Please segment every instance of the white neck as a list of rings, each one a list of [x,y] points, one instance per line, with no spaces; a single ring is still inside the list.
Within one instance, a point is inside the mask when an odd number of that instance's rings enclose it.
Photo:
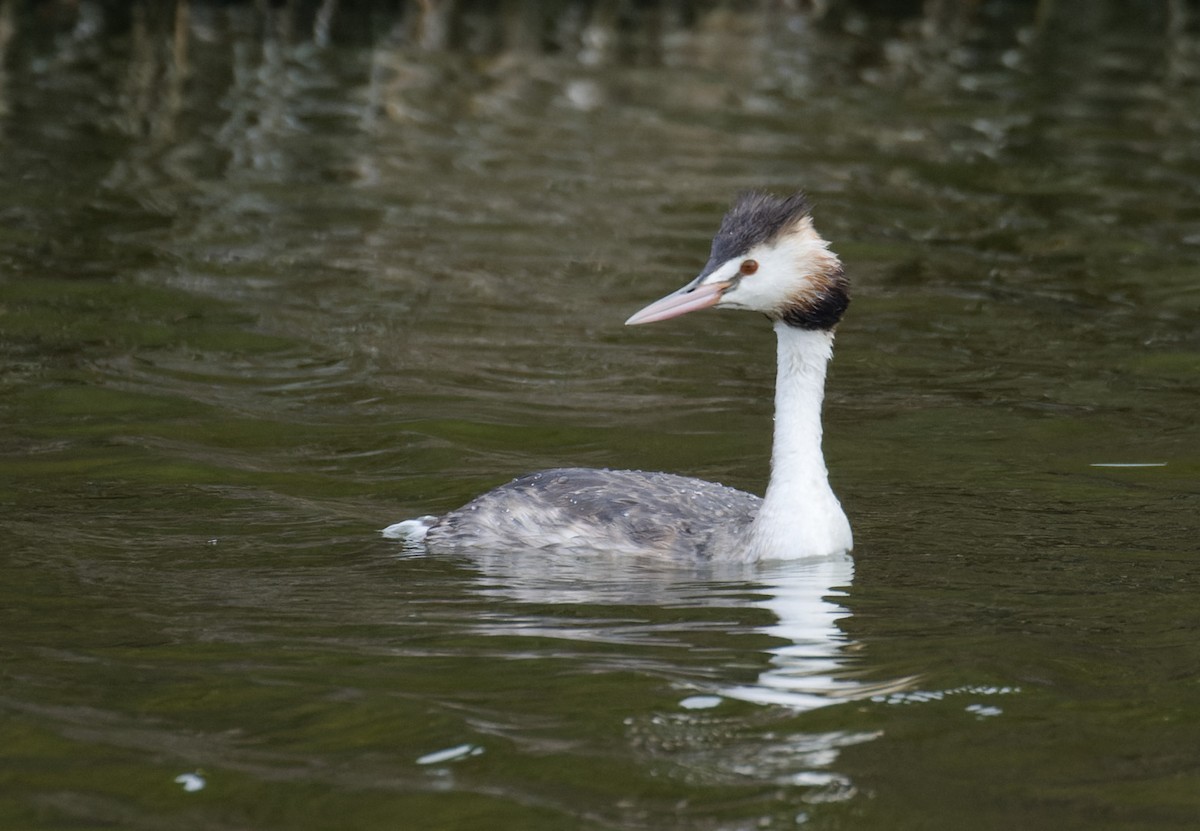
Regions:
[[[749,558],[754,559],[790,559],[827,556],[850,550],[853,541],[849,523],[829,484],[821,446],[822,432],[821,413],[827,366],[832,354],[833,332],[804,330],[778,321],[775,325],[778,342],[778,362],[775,401],[775,421],[771,476],[762,505],[749,530]]]

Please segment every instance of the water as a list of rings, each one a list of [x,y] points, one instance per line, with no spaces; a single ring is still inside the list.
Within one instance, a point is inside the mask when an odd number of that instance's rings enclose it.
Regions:
[[[1192,4],[961,4],[880,15],[849,1],[813,11],[527,6],[418,12],[368,6],[16,4],[0,2],[0,661],[0,826],[16,828],[1193,828],[1200,824],[1198,482],[1200,43]],[[731,194],[746,186],[805,187],[855,284],[855,300],[839,333],[827,409],[827,458],[857,538],[853,560],[726,570],[668,569],[601,559],[421,558],[375,536],[399,518],[446,510],[519,472],[563,464],[667,469],[761,492],[769,454],[773,335],[753,315],[713,314],[626,331],[621,320],[693,276]]]

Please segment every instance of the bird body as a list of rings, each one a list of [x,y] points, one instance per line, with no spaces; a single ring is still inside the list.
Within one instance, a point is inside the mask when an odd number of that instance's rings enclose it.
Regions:
[[[771,318],[778,339],[772,474],[763,498],[699,479],[663,473],[565,468],[526,474],[441,517],[423,517],[389,526],[384,535],[423,544],[429,551],[553,549],[569,553],[601,552],[666,558],[741,561],[824,557],[852,549],[851,526],[830,486],[821,446],[821,413],[827,366],[832,354],[833,330],[849,302],[847,282],[839,261],[813,227],[808,202],[800,195],[782,198],[760,193],[744,194],[726,215],[714,240],[710,260],[694,281],[641,310],[626,322],[631,325],[659,321],[708,307],[756,310]]]
[[[627,555],[654,551],[671,558],[725,559],[749,526],[763,500],[758,497],[736,489],[698,479],[665,473],[624,470],[565,468],[527,474],[482,495],[433,523],[424,538],[425,545],[435,550],[461,550],[475,547],[482,538],[493,541],[489,544],[511,550],[533,547],[584,553],[590,551]]]

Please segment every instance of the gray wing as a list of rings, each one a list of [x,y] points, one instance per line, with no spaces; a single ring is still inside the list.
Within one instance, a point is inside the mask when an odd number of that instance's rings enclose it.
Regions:
[[[740,552],[724,550],[741,546],[761,502],[759,497],[722,485],[673,474],[574,468],[549,470],[525,475],[486,493],[434,523],[426,537],[426,545],[434,549],[495,548],[543,548],[695,558],[737,558]]]

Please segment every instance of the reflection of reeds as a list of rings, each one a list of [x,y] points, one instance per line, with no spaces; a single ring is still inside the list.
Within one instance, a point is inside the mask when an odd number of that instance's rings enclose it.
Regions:
[[[104,35],[136,34],[137,28],[173,27],[173,61],[180,70],[187,71],[189,31],[198,9],[207,20],[248,21],[248,26],[218,27],[221,41],[238,42],[273,29],[289,43],[308,42],[321,49],[335,42],[378,45],[383,42],[427,52],[459,52],[488,58],[511,53],[560,55],[587,66],[621,57],[646,64],[668,59],[682,43],[728,57],[739,54],[741,33],[751,30],[763,33],[819,26],[824,37],[848,37],[854,60],[885,76],[903,75],[904,81],[944,78],[960,69],[954,61],[954,49],[984,33],[1013,41],[1049,30],[1067,20],[1105,29],[1131,17],[1130,4],[1140,8],[1147,27],[1158,27],[1167,43],[1187,39],[1190,10],[1185,0],[1146,0],[1133,4],[1110,1],[1090,4],[1086,16],[1051,0],[1010,4],[1001,15],[978,0],[927,0],[920,4],[890,4],[859,0],[760,1],[731,7],[716,0],[690,4],[671,2],[629,4],[611,0],[583,0],[568,4],[556,2],[493,3],[458,0],[412,0],[406,3],[362,2],[349,7],[334,0],[315,0],[278,4],[257,0],[195,5],[189,0],[166,3],[97,0],[87,4],[68,2],[43,4],[27,25],[51,28],[96,28],[84,18],[98,18]],[[14,31],[15,0],[0,3],[0,50]]]
[[[177,0],[174,23],[174,34],[172,54],[173,59],[172,66],[177,76],[182,79],[187,73],[187,48],[189,28],[189,0]]]
[[[164,10],[142,5],[133,6],[130,17],[130,53],[121,89],[121,127],[126,133],[148,137],[159,145],[175,140],[177,117],[183,108],[184,86],[188,71],[187,64],[189,30],[189,0],[180,0],[175,4],[173,17],[163,16]]]
[[[6,67],[8,54],[8,48],[15,35],[15,0],[0,0],[0,118],[7,115],[11,108],[9,104],[7,91],[8,83]]]
[[[149,155],[186,141],[197,120],[214,115],[224,120],[209,132],[235,168],[270,171],[280,159],[281,138],[303,129],[315,89],[340,88],[341,101],[325,110],[349,116],[363,134],[372,134],[383,124],[454,124],[459,119],[497,116],[536,118],[540,112],[563,106],[590,113],[643,97],[658,107],[711,112],[770,114],[782,97],[817,102],[825,89],[861,83],[936,95],[988,82],[976,69],[981,57],[1037,79],[1051,75],[1065,83],[1041,83],[1031,95],[1073,97],[1079,78],[1104,73],[1109,32],[1131,18],[1126,4],[1110,0],[1089,5],[1089,15],[1071,15],[1065,4],[1044,0],[996,7],[973,0],[893,4],[854,0],[761,0],[733,6],[723,2],[633,4],[617,0],[505,3],[459,0],[339,3],[335,0],[212,2],[206,0],[55,2],[18,6],[16,0],[0,0],[0,116],[12,110],[12,72],[36,56],[41,74],[65,81],[99,55],[107,70],[96,78],[116,77],[119,107],[105,118]],[[1186,83],[1200,75],[1192,8],[1183,0],[1142,0],[1146,32],[1163,38],[1161,78],[1165,84]],[[670,95],[651,96],[638,87],[650,74],[610,72],[612,67],[695,69],[673,74]],[[1004,145],[1007,123],[992,112],[981,122],[989,154]],[[369,56],[365,78],[324,57],[334,43],[346,54]],[[875,140],[894,147],[920,137],[919,123],[914,129],[881,129]]]
[[[188,30],[198,9],[206,19],[250,20],[250,27],[225,28],[219,33],[223,41],[238,41],[273,28],[289,42],[310,42],[320,49],[334,42],[388,41],[428,52],[452,51],[489,57],[511,52],[563,54],[585,64],[615,56],[632,57],[643,63],[670,54],[680,38],[703,36],[711,45],[737,47],[736,40],[748,27],[760,32],[817,25],[829,36],[849,35],[858,41],[856,58],[922,75],[939,74],[954,68],[948,57],[953,47],[985,31],[1015,39],[1019,26],[1039,33],[1066,19],[1087,18],[1093,25],[1110,26],[1130,17],[1129,5],[1142,9],[1142,19],[1159,22],[1164,38],[1186,36],[1189,8],[1185,0],[1144,0],[1138,3],[1102,2],[1091,4],[1083,17],[1051,0],[1013,4],[999,15],[978,0],[927,0],[920,4],[890,4],[861,0],[761,0],[732,7],[717,0],[687,4],[671,2],[629,4],[611,0],[506,3],[457,0],[411,0],[407,3],[361,2],[349,7],[334,0],[311,0],[281,4],[258,1],[211,3],[98,0],[88,3],[63,2],[43,4],[36,15],[26,15],[30,25],[62,30],[71,26],[95,27],[84,18],[98,17],[106,35],[124,35],[142,27],[173,27],[174,59],[179,67],[187,69]],[[0,49],[14,30],[15,0],[0,0]]]
[[[337,0],[323,0],[314,18],[313,31],[313,40],[316,45],[323,48],[329,45],[332,20],[338,4]]]

